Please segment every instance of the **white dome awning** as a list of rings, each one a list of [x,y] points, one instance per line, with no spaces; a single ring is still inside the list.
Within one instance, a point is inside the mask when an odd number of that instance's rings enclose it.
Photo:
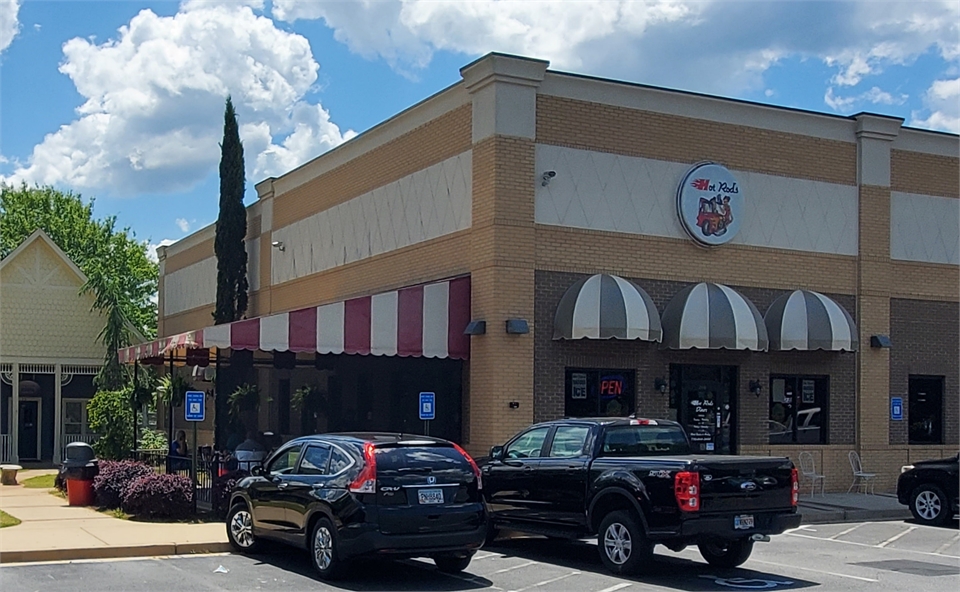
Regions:
[[[570,287],[561,299],[555,315],[554,326],[554,339],[630,339],[659,342],[663,336],[658,312],[650,296],[634,283],[617,276],[602,274],[597,274],[578,281]]]
[[[682,289],[667,305],[661,318],[664,334],[661,347],[673,349],[723,349],[763,351],[768,350],[768,335],[763,319],[755,305],[736,291],[724,285],[709,283],[699,283]]]

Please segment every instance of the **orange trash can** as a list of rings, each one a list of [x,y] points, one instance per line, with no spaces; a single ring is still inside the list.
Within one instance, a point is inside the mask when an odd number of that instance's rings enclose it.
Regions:
[[[95,494],[92,480],[66,479],[68,503],[69,506],[92,506],[95,502]]]

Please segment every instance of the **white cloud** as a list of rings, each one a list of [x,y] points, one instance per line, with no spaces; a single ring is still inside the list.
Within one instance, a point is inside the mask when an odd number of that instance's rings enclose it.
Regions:
[[[187,233],[190,229],[190,222],[183,218],[177,218],[175,222],[182,232]]]
[[[157,253],[158,248],[168,246],[173,244],[178,241],[174,239],[163,239],[157,243],[147,243],[147,255],[149,259],[155,263],[159,261]]]
[[[924,97],[924,104],[930,113],[926,118],[920,118],[917,113],[913,113],[911,125],[931,129],[945,130],[955,133],[960,133],[960,78],[940,80],[935,81]]]
[[[909,97],[904,94],[896,95],[882,90],[878,87],[873,87],[866,91],[858,95],[848,96],[844,97],[835,95],[833,87],[828,87],[824,97],[824,101],[828,106],[837,111],[848,111],[856,106],[860,106],[865,104],[884,105],[901,105],[905,103]]]
[[[18,20],[19,6],[19,0],[0,0],[0,52],[4,51],[10,45],[20,29],[20,24]]]
[[[185,190],[205,178],[219,163],[225,96],[233,95],[245,147],[248,179],[279,173],[273,165],[280,153],[285,171],[343,142],[353,132],[341,133],[322,106],[306,102],[305,95],[315,85],[319,66],[305,37],[278,29],[270,19],[256,14],[249,6],[262,7],[262,2],[208,2],[191,0],[173,17],[162,17],[144,9],[111,39],[101,44],[77,37],[64,43],[61,72],[69,76],[86,102],[77,109],[78,119],[47,135],[34,150],[26,165],[20,165],[6,181],[64,185],[83,190],[108,190],[118,195]]]
[[[436,51],[445,50],[475,56],[491,51],[511,52],[550,60],[553,68],[723,94],[750,89],[763,90],[762,73],[785,57],[815,58],[836,69],[833,85],[850,87],[894,64],[907,64],[926,51],[937,51],[946,61],[960,57],[960,4],[954,0],[935,0],[919,2],[864,0],[839,2],[702,0],[616,0],[552,1],[478,0],[361,0],[329,2],[310,0],[273,0],[273,17],[288,21],[320,19],[333,29],[335,37],[363,56],[382,58],[402,73],[425,68]]]

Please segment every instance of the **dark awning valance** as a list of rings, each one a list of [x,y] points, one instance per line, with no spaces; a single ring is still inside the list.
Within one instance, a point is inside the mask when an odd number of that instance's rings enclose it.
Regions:
[[[761,315],[754,304],[733,289],[723,285],[708,283],[701,283],[684,288],[668,304],[662,316],[663,336],[661,347],[675,349],[725,349],[766,351],[768,347],[767,331]]]
[[[658,312],[650,296],[642,289],[628,280],[613,275],[597,274],[574,283],[562,297],[557,309],[554,322],[554,339],[632,339],[659,342],[663,336]]]
[[[856,351],[858,347],[858,334],[856,326],[851,316],[845,309],[832,299],[819,293],[806,290],[796,290],[778,298],[772,303],[765,316],[765,320],[770,340],[770,349],[774,351],[799,350]]]

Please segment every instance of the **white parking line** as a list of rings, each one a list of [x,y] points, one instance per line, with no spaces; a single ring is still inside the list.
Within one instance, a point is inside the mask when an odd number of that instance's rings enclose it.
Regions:
[[[554,578],[543,581],[526,587],[511,591],[512,592],[523,592],[565,579],[574,575],[578,575],[582,572],[576,571]]]
[[[940,554],[954,544],[960,539],[960,534],[956,535],[947,542],[940,547],[935,551],[935,554]]]
[[[524,568],[536,564],[536,561],[529,561],[529,562],[512,566],[498,570],[492,573],[497,574],[504,573],[518,569]]]
[[[854,526],[832,536],[827,538],[826,540],[836,540],[842,536],[850,533],[862,526],[864,524],[858,524]]]
[[[913,531],[918,528],[914,526],[910,526],[907,530],[903,531],[881,543],[876,546],[879,548],[883,548],[899,539]]]
[[[891,549],[883,548],[886,550],[894,551],[902,553],[910,553],[928,556],[947,557],[955,557],[951,555],[943,555],[936,553],[927,552],[908,549],[901,549],[897,548]],[[839,540],[832,540],[830,542],[874,548],[879,548],[875,545],[873,545],[851,541]],[[795,533],[792,533],[786,536],[810,539],[820,541],[829,540],[831,539],[824,539],[820,537],[808,536]]]
[[[621,583],[604,589],[597,592],[614,592],[633,585],[630,583]]]
[[[828,572],[817,569],[813,569],[795,566],[794,565],[774,563],[760,560],[752,559],[751,562],[760,563],[785,568],[803,570],[823,574],[869,582],[877,582],[880,580],[846,574],[842,574],[833,572]]]

